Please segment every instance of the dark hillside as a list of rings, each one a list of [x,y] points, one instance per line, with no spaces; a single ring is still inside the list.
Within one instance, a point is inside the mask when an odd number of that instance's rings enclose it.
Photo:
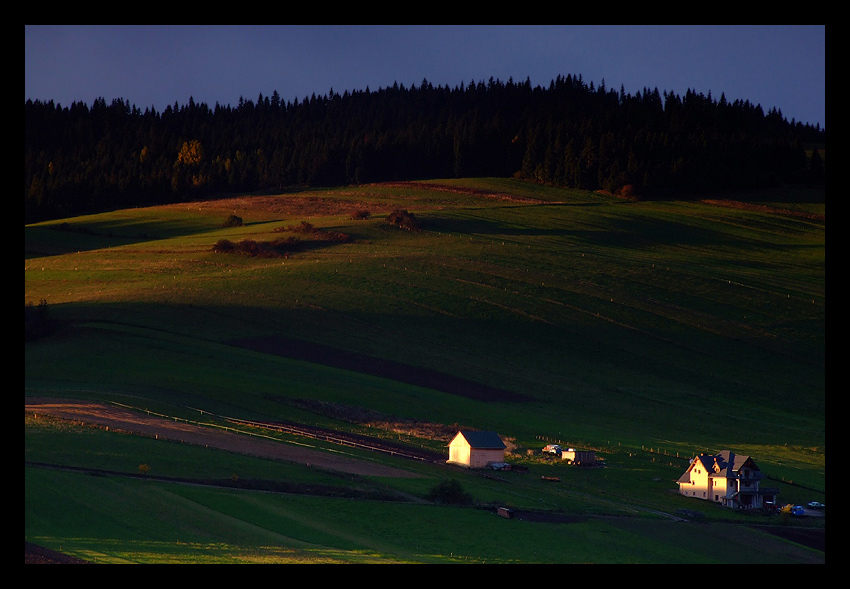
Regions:
[[[139,205],[181,201],[209,195],[302,185],[339,185],[401,180],[483,176],[520,178],[562,186],[651,198],[769,187],[789,183],[823,183],[825,130],[785,119],[780,112],[739,100],[730,102],[689,91],[683,96],[647,89],[634,95],[583,82],[580,75],[554,79],[547,89],[510,81],[473,82],[452,88],[433,86],[425,79],[418,88],[397,85],[375,91],[335,92],[285,103],[278,94],[240,101],[238,105],[175,104],[160,112],[140,109],[122,99],[65,105],[29,100],[25,103],[25,197],[27,222]]]

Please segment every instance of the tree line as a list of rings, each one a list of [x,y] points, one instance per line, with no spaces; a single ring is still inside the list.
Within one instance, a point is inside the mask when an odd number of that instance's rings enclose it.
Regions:
[[[688,90],[684,96],[648,89],[632,94],[586,83],[578,76],[560,76],[545,87],[493,79],[454,86],[434,86],[426,80],[417,85],[327,94],[284,102],[278,93],[228,105],[196,103],[141,110],[123,99],[96,99],[91,106],[78,101],[64,107],[51,101],[25,101],[25,193],[27,222],[132,206],[175,202],[217,194],[303,186],[330,186],[416,179],[484,176],[513,177],[583,189],[627,193],[638,198],[658,198],[791,183],[823,183],[824,166],[820,151],[825,143],[825,129],[785,119],[775,107],[767,112],[746,100],[729,101]]]

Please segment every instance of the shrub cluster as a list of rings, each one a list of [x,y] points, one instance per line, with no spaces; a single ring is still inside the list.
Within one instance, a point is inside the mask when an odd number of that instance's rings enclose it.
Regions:
[[[239,254],[251,257],[261,257],[268,258],[285,256],[286,252],[297,248],[298,244],[298,240],[294,238],[290,237],[269,242],[260,242],[247,239],[236,242],[226,239],[221,239],[216,242],[212,248],[214,252],[221,253],[226,253]]]
[[[441,481],[430,490],[426,498],[430,501],[444,504],[459,505],[467,505],[473,503],[473,497],[468,493],[464,491],[460,483],[455,479]]]
[[[297,225],[291,225],[284,228],[279,228],[274,231],[279,232],[287,231],[303,234],[312,234],[321,231],[310,223],[306,221],[302,221]]]
[[[389,214],[387,221],[392,225],[412,231],[418,231],[421,229],[419,223],[414,214],[402,209],[398,209]]]
[[[371,214],[369,210],[356,210],[351,213],[351,218],[355,220],[364,220],[369,218]]]
[[[25,341],[31,341],[49,335],[55,331],[57,327],[56,323],[50,316],[46,300],[42,299],[37,307],[33,306],[31,302],[25,305]]]
[[[224,227],[241,227],[243,224],[243,219],[236,215],[230,215],[223,224]]]
[[[61,231],[71,232],[89,235],[97,235],[94,231],[86,227],[75,225],[71,225],[67,222],[63,222],[58,225],[52,226],[52,230]]]
[[[307,236],[311,239],[317,241],[347,242],[351,239],[350,235],[340,232],[324,230],[316,227],[310,223],[302,220],[300,224],[276,229],[275,232],[291,232]]]
[[[263,242],[247,239],[237,242],[226,239],[220,239],[213,246],[213,251],[219,253],[226,253],[239,254],[252,257],[285,257],[290,252],[296,251],[305,247],[302,237],[306,240],[315,241],[348,242],[351,238],[348,234],[332,231],[328,231],[317,228],[308,222],[302,221],[299,225],[278,228],[273,231],[277,233],[288,232],[296,234],[275,239],[269,242]]]

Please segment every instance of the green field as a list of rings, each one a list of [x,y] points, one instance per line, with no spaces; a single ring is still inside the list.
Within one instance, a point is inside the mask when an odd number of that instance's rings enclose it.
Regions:
[[[111,471],[105,475],[26,466],[26,540],[97,562],[808,562],[824,555],[769,535],[744,524],[823,527],[823,518],[788,522],[776,516],[747,516],[675,495],[675,481],[695,453],[728,449],[753,456],[785,502],[825,501],[825,206],[778,204],[765,194],[764,210],[695,202],[637,202],[507,180],[481,179],[417,185],[377,185],[313,190],[120,211],[32,225],[25,227],[25,303],[45,301],[60,330],[25,346],[25,395],[113,401],[186,419],[197,419],[199,410],[225,417],[292,421],[386,437],[441,451],[448,440],[389,430],[388,422],[495,430],[512,444],[509,461],[529,467],[529,472],[499,473],[499,478],[355,450],[353,454],[416,472],[414,479],[349,478],[320,470],[28,417],[25,430],[26,462]],[[386,378],[237,347],[233,342],[261,336],[292,339],[460,377],[510,393],[514,398],[475,399]],[[351,237],[340,242],[301,235],[301,248],[284,257],[253,257],[212,251],[218,240],[271,242],[302,222]],[[156,477],[287,481],[290,485],[319,485],[327,494],[190,486]],[[541,460],[539,450],[548,441],[594,450],[607,461],[605,469],[577,469]],[[424,498],[445,477],[456,478],[476,501],[471,507],[434,505]],[[577,517],[572,523],[541,523],[498,518],[493,504]],[[414,212],[422,231],[406,231],[385,222],[394,208]],[[710,526],[689,525],[669,519],[679,509],[702,510]],[[150,480],[132,478],[142,463],[150,466]],[[222,226],[233,213],[245,221],[240,227]],[[395,494],[409,499],[378,501],[368,497]],[[370,210],[369,219],[352,219],[354,210]],[[370,414],[374,422],[339,417]]]

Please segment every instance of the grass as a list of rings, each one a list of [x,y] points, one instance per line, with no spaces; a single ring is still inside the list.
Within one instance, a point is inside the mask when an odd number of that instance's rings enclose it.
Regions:
[[[25,227],[25,299],[33,304],[43,299],[64,328],[52,337],[25,345],[25,394],[104,399],[192,418],[190,407],[235,417],[281,419],[354,429],[358,426],[297,407],[290,401],[312,399],[371,410],[395,418],[496,430],[523,448],[539,449],[546,437],[605,453],[612,467],[593,471],[563,470],[565,485],[541,485],[539,478],[514,476],[509,486],[470,478],[463,481],[477,498],[593,514],[709,507],[669,494],[689,455],[728,448],[752,455],[795,502],[823,497],[825,444],[825,233],[823,221],[698,203],[632,203],[598,195],[501,180],[455,181],[461,187],[503,191],[538,200],[532,204],[404,186],[365,186],[122,211]],[[173,449],[82,430],[62,432],[27,424],[27,460],[128,471],[143,461],[170,473],[189,465],[196,476],[267,476],[284,480],[349,484],[296,468],[184,448]],[[482,402],[372,376],[257,353],[230,345],[235,338],[280,335],[458,375],[530,397],[527,403]],[[364,561],[453,559],[450,541],[419,550],[393,535],[386,548],[374,538],[392,531],[373,530],[371,544],[322,547],[317,553],[294,545],[286,556],[265,548],[261,533],[246,554],[238,537],[182,538],[179,551],[145,526],[136,544],[147,559]],[[302,222],[353,236],[348,243],[316,243],[286,258],[253,258],[213,253],[218,239],[272,241],[277,229]],[[49,474],[28,469],[27,535],[65,544],[73,531],[50,531],[62,517],[37,515]],[[608,551],[570,555],[568,562],[614,562],[617,542],[628,543],[639,527],[572,537],[597,548],[593,534],[617,536]],[[504,563],[564,558],[539,547],[517,552],[490,545],[477,553]],[[386,225],[382,214],[398,207],[414,212],[425,230],[413,233]],[[421,479],[394,482],[395,489],[423,497],[442,475],[426,469]],[[395,522],[401,506],[374,507],[383,521]],[[113,539],[117,534],[107,525],[81,543]],[[664,560],[664,550],[656,545],[636,561]],[[231,213],[246,220],[242,227],[221,226]],[[224,503],[244,501],[232,490],[217,495]],[[368,220],[352,220],[351,210],[371,209]],[[731,515],[708,509],[711,518],[728,519]],[[556,467],[530,463],[533,469]]]
[[[26,494],[26,539],[84,559],[106,563],[226,563],[230,562],[311,563],[642,563],[675,562],[760,563],[817,562],[818,553],[790,546],[748,527],[714,524],[710,526],[687,525],[658,518],[589,518],[559,525],[502,519],[490,512],[470,508],[333,499],[227,490],[92,477],[79,474],[27,469],[26,488],[39,491]]]

